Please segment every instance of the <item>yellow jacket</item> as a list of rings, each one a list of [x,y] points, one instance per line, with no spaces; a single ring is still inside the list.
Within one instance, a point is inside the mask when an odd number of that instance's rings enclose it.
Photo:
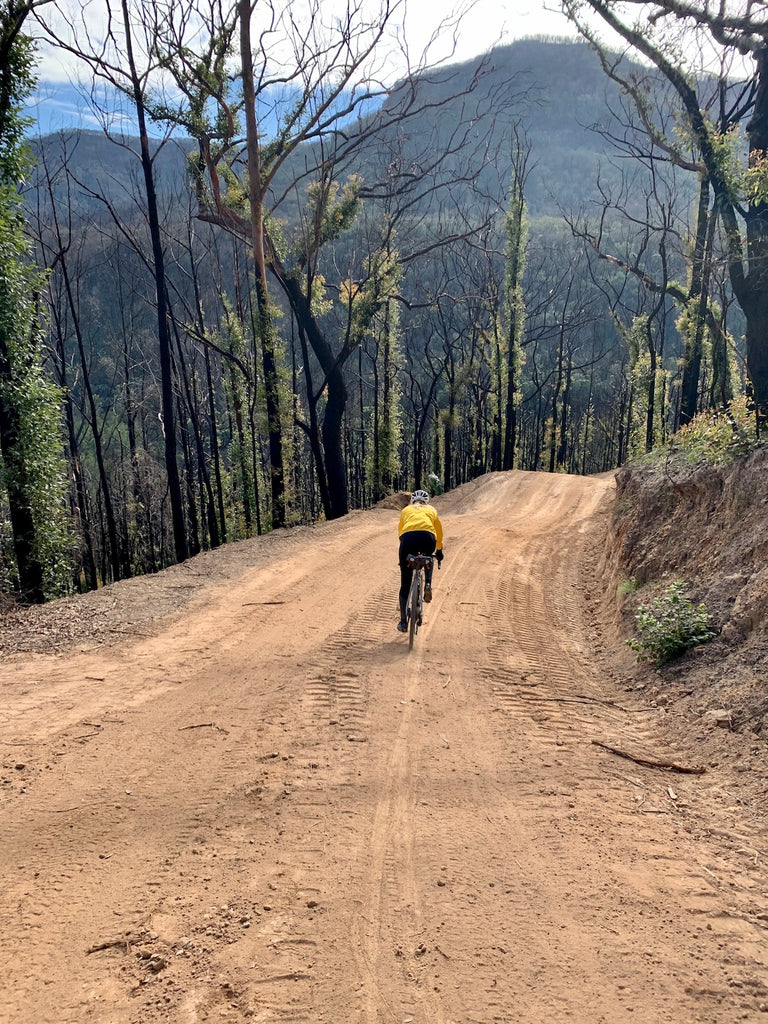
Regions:
[[[443,533],[441,523],[435,508],[428,504],[417,503],[407,505],[402,511],[399,522],[398,535],[399,537],[408,532],[417,531],[427,531],[435,535],[437,551],[443,548]]]

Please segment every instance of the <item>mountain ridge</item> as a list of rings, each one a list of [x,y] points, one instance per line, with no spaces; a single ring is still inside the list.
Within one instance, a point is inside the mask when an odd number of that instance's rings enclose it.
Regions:
[[[445,104],[440,111],[440,121],[454,125],[460,100],[480,67],[482,74],[466,105],[468,116],[477,116],[476,135],[488,130],[493,137],[492,152],[502,153],[513,126],[517,126],[531,146],[530,172],[525,195],[531,218],[549,216],[553,211],[553,201],[567,196],[577,205],[593,197],[598,165],[605,169],[608,144],[591,127],[608,116],[610,97],[618,95],[616,88],[607,80],[590,48],[583,42],[532,37],[496,48],[472,60],[445,67],[422,77],[421,86]],[[102,130],[70,127],[31,139],[36,158],[42,159],[66,144],[69,149],[69,164],[75,179],[112,189],[128,188],[136,172],[133,136],[115,136],[122,145],[116,146]],[[185,152],[193,142],[176,132],[169,141],[156,140],[156,166],[161,187],[177,186],[185,165]],[[423,136],[422,123],[416,117],[407,131],[414,139]],[[508,168],[494,167],[504,179]]]

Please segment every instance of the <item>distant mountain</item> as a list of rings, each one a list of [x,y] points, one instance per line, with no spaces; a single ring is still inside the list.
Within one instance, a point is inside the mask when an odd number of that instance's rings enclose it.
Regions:
[[[513,126],[517,125],[531,144],[527,198],[531,219],[556,213],[556,201],[575,207],[594,194],[598,165],[605,171],[606,142],[589,127],[606,119],[611,101],[617,100],[617,89],[604,75],[592,50],[578,42],[544,39],[525,39],[494,50],[488,55],[429,74],[421,83],[421,96],[432,104],[445,99],[445,105],[425,111],[421,124],[417,118],[409,124],[406,133],[415,154],[420,140],[429,137],[437,118],[444,138],[463,116],[475,119],[468,143],[490,137],[487,168],[482,172],[507,183]],[[89,190],[107,189],[118,205],[140,170],[130,148],[136,149],[135,140],[125,138],[125,147],[117,146],[99,130],[73,128],[37,137],[34,146],[54,164],[66,146],[71,173]],[[176,189],[183,187],[185,152],[191,144],[182,138],[164,146],[155,161],[162,185]],[[377,159],[373,150],[361,162],[363,175],[380,173],[381,168],[365,168],[365,162]],[[470,94],[464,95],[479,67],[483,69],[477,86]],[[74,101],[68,92],[61,100],[68,106]]]
[[[76,204],[85,210],[103,205],[94,196],[102,195],[117,209],[134,205],[134,197],[143,187],[137,137],[115,135],[108,138],[103,131],[90,129],[62,129],[54,133],[33,138],[31,142],[37,165],[37,181],[43,183],[46,166],[55,180],[55,188],[62,196],[67,184],[60,168],[67,167],[73,180],[72,192],[76,194]],[[189,140],[172,140],[162,143],[153,139],[156,170],[156,184],[161,192],[172,192],[180,199],[186,191],[186,155],[192,145]],[[40,186],[32,185],[33,192]]]
[[[594,194],[598,166],[604,167],[608,150],[605,140],[590,127],[606,120],[619,94],[615,85],[605,76],[593,51],[583,43],[562,40],[526,39],[493,50],[489,55],[451,67],[429,76],[422,92],[434,102],[446,101],[434,114],[445,127],[446,134],[461,118],[475,118],[474,139],[493,138],[489,153],[506,186],[514,125],[530,144],[529,176],[525,193],[531,218],[555,213],[552,197],[576,202]],[[421,133],[418,122],[410,125],[409,132],[417,139]],[[478,72],[478,83],[472,92],[464,95]],[[428,126],[423,125],[423,134],[429,136]]]
[[[578,42],[527,40],[493,52],[496,73],[514,75],[521,85],[529,85],[529,90],[522,122],[532,146],[532,170],[526,195],[531,217],[554,213],[551,196],[556,196],[565,202],[571,195],[575,200],[594,196],[598,166],[604,163],[608,150],[604,139],[590,128],[609,118],[609,103],[617,98],[617,87],[605,76],[593,51],[587,46]]]

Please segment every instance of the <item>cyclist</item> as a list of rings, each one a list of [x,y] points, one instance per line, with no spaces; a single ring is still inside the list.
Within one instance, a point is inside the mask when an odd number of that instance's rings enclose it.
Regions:
[[[400,620],[396,628],[401,632],[407,632],[406,608],[413,570],[408,568],[407,559],[410,554],[434,555],[439,564],[443,560],[443,530],[436,509],[431,505],[427,491],[418,489],[412,493],[410,504],[403,509],[399,521],[398,534],[400,539],[399,550],[399,562],[401,574],[401,582],[399,594]],[[432,567],[425,571],[425,581],[424,602],[432,601]]]

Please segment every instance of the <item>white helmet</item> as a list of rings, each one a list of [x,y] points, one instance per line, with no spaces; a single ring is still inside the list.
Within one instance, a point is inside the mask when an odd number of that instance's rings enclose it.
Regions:
[[[419,489],[413,492],[411,498],[411,503],[429,503],[429,495],[425,490]]]

